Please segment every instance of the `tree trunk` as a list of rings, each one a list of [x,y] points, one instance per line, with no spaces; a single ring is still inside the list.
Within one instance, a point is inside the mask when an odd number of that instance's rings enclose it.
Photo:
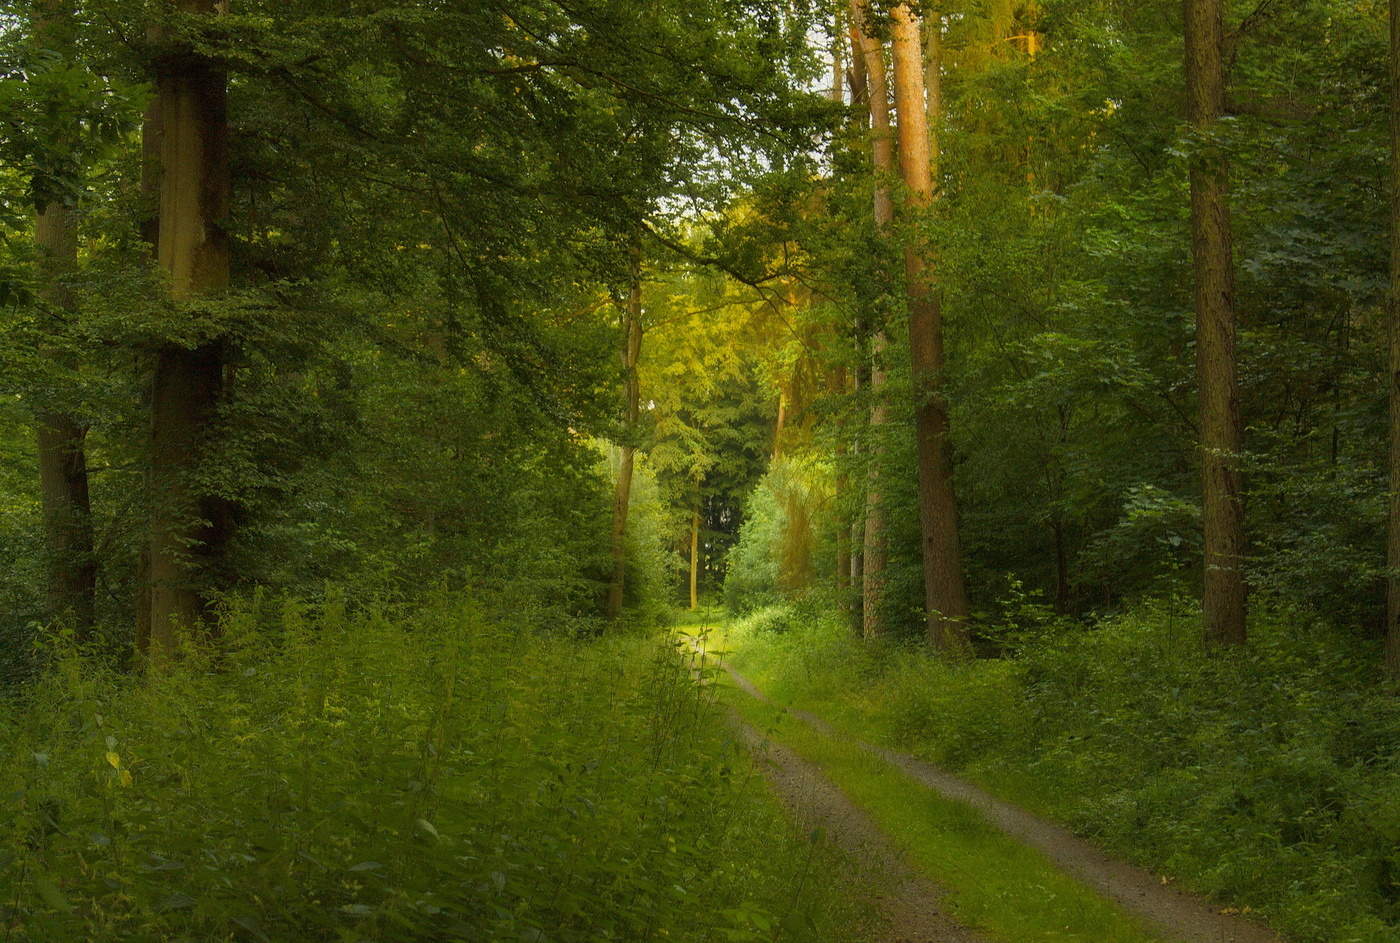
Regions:
[[[782,455],[782,442],[786,424],[787,406],[787,395],[785,387],[780,390],[777,408],[773,446],[770,465],[776,464]]]
[[[848,526],[850,550],[850,580],[848,594],[852,633],[862,636],[864,623],[863,607],[864,559],[863,537],[864,533],[864,514],[855,514]],[[853,390],[857,394],[869,385],[870,360],[861,356],[854,372]],[[864,335],[858,326],[860,334],[858,348],[864,349]]]
[[[1229,163],[1209,139],[1217,130],[1224,106],[1223,17],[1221,0],[1184,0],[1188,118],[1198,138],[1190,166],[1192,242],[1195,280],[1196,339],[1202,449],[1203,518],[1205,545],[1203,610],[1205,638],[1210,645],[1240,645],[1246,640],[1246,586],[1243,573],[1245,545],[1240,463],[1243,440],[1237,389],[1235,355],[1236,328],[1233,301],[1234,280],[1231,225],[1228,201]]]
[[[223,385],[224,344],[212,340],[193,349],[171,344],[158,353],[152,387],[151,462],[151,528],[149,550],[149,620],[144,649],[151,663],[156,665],[174,653],[180,629],[194,626],[208,612],[208,568],[216,563],[228,536],[228,517],[218,499],[201,493],[192,479],[201,447],[210,433]],[[187,51],[162,57],[156,83],[159,115],[160,178],[157,258],[168,277],[172,299],[178,303],[223,290],[229,284],[230,246],[222,226],[230,201],[225,74],[219,67]],[[213,16],[226,11],[226,4],[205,0],[175,0],[180,11]]]
[[[1387,601],[1386,664],[1391,677],[1400,679],[1400,0],[1390,0],[1390,108],[1391,162],[1390,198],[1391,247],[1388,310],[1390,387],[1389,394],[1390,440],[1389,465],[1390,499],[1388,519],[1387,561],[1389,571]]]
[[[1056,579],[1055,610],[1058,615],[1068,615],[1070,610],[1070,584],[1068,555],[1064,525],[1057,516],[1051,523],[1056,566]]]
[[[943,96],[942,15],[938,10],[931,8],[923,16],[924,76],[928,129],[929,167],[936,194],[941,190],[941,144],[944,109]]]
[[[867,638],[887,633],[883,599],[887,558],[887,531],[879,466],[884,453],[879,443],[881,429],[888,421],[888,409],[882,398],[887,378],[883,363],[887,340],[883,326],[872,331],[871,344],[872,363],[869,387],[873,404],[870,419],[872,445],[863,541],[864,553],[862,581],[863,633]],[[852,35],[858,44],[866,80],[867,102],[871,123],[872,164],[875,177],[873,200],[875,227],[881,237],[889,236],[893,221],[893,203],[887,183],[896,171],[884,52],[880,42],[869,32],[870,12],[868,0],[851,0]]]
[[[142,131],[142,160],[140,186],[142,217],[140,223],[140,235],[150,248],[152,259],[155,260],[159,237],[161,173],[162,127],[159,96],[153,96],[150,100],[143,118]],[[136,618],[135,641],[138,652],[148,652],[151,628],[150,548],[149,540],[140,553],[137,565],[135,611]],[[148,480],[147,491],[152,491]]]
[[[41,407],[36,416],[36,437],[48,583],[48,609],[50,618],[70,623],[82,638],[91,631],[95,617],[96,566],[85,448],[86,427],[60,410]],[[74,272],[77,264],[76,218],[71,208],[52,200],[37,213],[35,235],[40,254],[40,296],[53,312],[73,312],[74,300],[62,280]]]
[[[850,16],[846,27],[851,49],[851,64],[846,74],[846,78],[852,105],[858,106],[854,118],[862,128],[868,129],[870,120],[868,101],[868,78],[866,73],[863,46],[863,40],[857,16],[856,5],[852,3]]]
[[[920,521],[928,641],[945,654],[958,654],[968,650],[967,621],[970,611],[961,565],[946,402],[940,388],[944,363],[941,303],[926,244],[912,233],[904,248],[912,375],[915,389]],[[901,170],[907,193],[906,206],[909,222],[916,224],[932,203],[928,123],[923,83],[923,60],[918,26],[906,4],[892,9],[892,42]]]
[[[48,617],[73,626],[81,639],[89,634],[95,619],[96,566],[85,450],[86,428],[71,415],[41,403],[34,418],[46,554]],[[78,240],[76,215],[71,207],[48,195],[36,211],[35,240],[39,252],[38,295],[56,320],[76,310],[74,296],[64,281],[76,271]],[[71,52],[71,10],[64,0],[45,0],[40,5],[34,28],[34,43],[42,52],[68,57]]]
[[[690,554],[689,587],[690,607],[692,611],[698,609],[699,544],[700,516],[698,508],[693,511],[691,524],[690,543]]]
[[[843,60],[843,32],[841,11],[838,7],[834,12],[832,23],[831,49],[832,55],[831,84],[826,96],[834,103],[839,105],[844,103],[845,70]]]
[[[96,565],[84,444],[86,429],[64,414],[43,412],[36,417],[36,433],[48,573],[48,604],[50,617],[72,625],[80,639],[90,635],[95,619]]]
[[[836,520],[834,585],[839,608],[847,613],[850,608],[849,590],[850,566],[850,532],[849,523],[844,512],[850,485],[848,471],[848,448],[843,435],[839,438],[835,451],[835,461],[837,469],[834,485],[833,504]],[[842,366],[834,370],[830,377],[831,392],[839,396],[848,394],[847,370]]]
[[[625,540],[635,456],[634,438],[640,414],[638,365],[642,336],[640,258],[634,249],[629,295],[621,313],[621,360],[624,372],[624,434],[627,438],[621,449],[621,460],[615,488],[612,520],[611,545],[613,571],[608,590],[605,613],[608,620],[615,621],[621,616],[625,585]]]

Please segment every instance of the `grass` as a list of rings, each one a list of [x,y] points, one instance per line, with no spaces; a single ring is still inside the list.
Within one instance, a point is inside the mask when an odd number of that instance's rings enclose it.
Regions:
[[[1092,629],[1056,624],[1010,638],[1009,656],[950,666],[909,645],[860,643],[837,623],[769,613],[737,623],[729,638],[735,664],[779,702],[812,711],[861,739],[892,746],[958,772],[1003,797],[1065,823],[1112,851],[1241,911],[1258,913],[1289,938],[1307,943],[1395,943],[1400,940],[1400,696],[1380,678],[1378,646],[1295,615],[1260,613],[1248,649],[1213,658],[1202,652],[1189,609],[1147,604]]]
[[[938,796],[859,747],[818,734],[777,706],[764,704],[731,687],[725,697],[749,723],[771,735],[817,765],[891,836],[925,874],[948,891],[951,911],[957,920],[1005,943],[1143,943],[1157,939],[1117,907],[1063,873],[1040,853],[1003,835],[969,807]]]

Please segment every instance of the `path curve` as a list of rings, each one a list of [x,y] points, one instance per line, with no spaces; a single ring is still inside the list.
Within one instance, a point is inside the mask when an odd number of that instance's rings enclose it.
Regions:
[[[1137,916],[1169,939],[1185,943],[1280,943],[1281,938],[1261,924],[1235,914],[1222,913],[1207,900],[1171,886],[1152,873],[1112,857],[1065,828],[1000,799],[973,784],[912,756],[851,738],[810,712],[788,708],[790,714],[826,736],[847,740],[902,770],[911,778],[942,796],[977,808],[997,828],[1017,840],[1041,851],[1062,869]],[[723,667],[738,688],[762,702],[773,703],[759,688],[726,663]]]

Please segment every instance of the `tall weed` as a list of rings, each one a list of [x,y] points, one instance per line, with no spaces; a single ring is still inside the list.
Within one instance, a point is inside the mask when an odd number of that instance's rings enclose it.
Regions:
[[[81,940],[588,941],[825,939],[846,916],[830,870],[812,870],[807,844],[791,831],[674,653],[638,638],[582,643],[532,635],[467,604],[442,602],[409,618],[376,611],[351,612],[332,594],[317,607],[295,602],[234,607],[225,620],[219,652],[191,650],[175,669],[138,682],[69,653],[57,655],[46,678],[0,716],[7,760],[0,772],[0,937],[37,943]]]

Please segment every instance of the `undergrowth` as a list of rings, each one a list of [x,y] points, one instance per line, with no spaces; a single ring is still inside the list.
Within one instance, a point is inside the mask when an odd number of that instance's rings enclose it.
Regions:
[[[177,668],[141,683],[70,654],[55,654],[49,674],[13,704],[0,704],[0,736],[8,750],[0,778],[0,939],[20,941],[646,941],[815,941],[842,937],[852,907],[827,853],[792,832],[751,766],[724,735],[715,710],[670,645],[640,638],[579,642],[524,634],[463,604],[442,604],[410,616],[349,612],[333,600],[317,609],[290,602],[270,621],[252,608],[234,610],[224,623],[218,653],[191,651]]]
[[[1400,939],[1400,696],[1380,680],[1375,649],[1315,622],[1279,616],[1257,619],[1246,651],[1208,655],[1199,648],[1193,614],[1151,604],[1090,630],[1067,628],[1018,635],[1007,644],[1008,657],[949,665],[907,645],[860,643],[835,619],[773,631],[788,621],[775,612],[739,622],[730,631],[736,665],[782,702],[813,709],[849,730],[905,749],[977,780],[1008,797],[1064,821],[1113,850],[1242,910],[1258,911],[1290,938],[1307,943],[1394,943]]]

